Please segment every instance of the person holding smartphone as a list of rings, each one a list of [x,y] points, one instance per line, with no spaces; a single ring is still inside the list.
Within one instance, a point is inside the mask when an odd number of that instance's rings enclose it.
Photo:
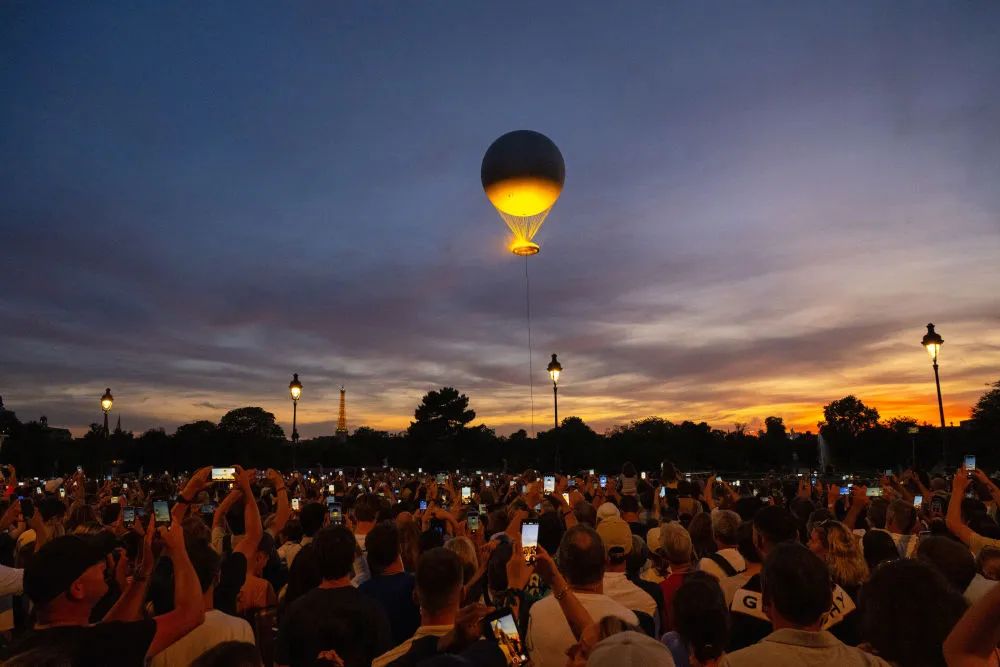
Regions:
[[[40,647],[53,648],[64,653],[74,664],[141,665],[204,622],[204,611],[198,579],[186,551],[183,530],[178,523],[168,528],[161,528],[157,532],[163,546],[163,556],[172,560],[175,608],[167,613],[144,620],[142,613],[148,574],[152,567],[152,556],[148,558],[148,569],[142,569],[100,623],[90,624],[90,613],[109,590],[105,575],[109,556],[91,537],[68,535],[54,539],[39,550],[25,571],[24,590],[35,606],[36,622],[33,630],[11,649],[11,656],[16,656]],[[149,528],[150,545],[153,537],[153,526]]]

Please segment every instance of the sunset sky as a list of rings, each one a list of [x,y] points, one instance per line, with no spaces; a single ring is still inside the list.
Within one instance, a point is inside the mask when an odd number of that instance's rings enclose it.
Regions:
[[[220,417],[235,406],[261,405],[292,430],[287,384],[296,371],[305,387],[298,417],[303,438],[334,432],[339,385],[348,389],[349,425],[402,430],[424,392],[449,384],[468,394],[478,420],[504,433],[531,425],[523,260],[505,251],[505,228],[483,194],[478,174],[483,153],[496,137],[512,129],[534,129],[552,137],[566,158],[566,188],[538,237],[542,253],[529,259],[536,428],[551,425],[551,389],[544,368],[553,351],[564,365],[559,414],[581,416],[597,430],[649,415],[709,422],[720,429],[778,414],[797,429],[815,429],[824,404],[852,392],[883,414],[937,421],[933,371],[919,341],[931,321],[945,339],[940,365],[947,420],[957,423],[1000,372],[1000,4],[921,2],[545,2],[45,3],[10,0],[0,6],[0,397],[24,421],[41,415],[79,434],[100,417],[99,396],[111,386],[123,427],[134,431]]]

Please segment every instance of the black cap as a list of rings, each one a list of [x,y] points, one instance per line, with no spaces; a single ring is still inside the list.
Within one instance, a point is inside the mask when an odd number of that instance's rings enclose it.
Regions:
[[[37,605],[49,602],[68,590],[73,583],[90,567],[103,561],[107,552],[91,538],[77,535],[69,535],[56,538],[42,546],[29,563],[25,570],[23,584],[25,593]]]

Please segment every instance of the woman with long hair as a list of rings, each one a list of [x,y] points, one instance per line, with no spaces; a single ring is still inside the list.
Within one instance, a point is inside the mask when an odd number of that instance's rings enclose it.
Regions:
[[[869,578],[869,569],[861,550],[857,537],[842,523],[832,520],[827,520],[813,525],[808,544],[809,549],[826,562],[830,570],[833,581],[854,597],[860,586]]]
[[[870,572],[860,546],[858,538],[843,524],[834,520],[826,520],[812,526],[808,543],[809,549],[823,560],[829,569],[832,581],[846,593],[846,597],[834,593],[835,604],[840,610],[839,621],[829,629],[840,640],[855,646],[860,640],[860,615],[854,611],[862,585],[868,580]]]

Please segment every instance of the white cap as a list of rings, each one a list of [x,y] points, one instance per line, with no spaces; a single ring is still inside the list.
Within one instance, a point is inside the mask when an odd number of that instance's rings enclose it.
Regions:
[[[609,502],[606,502],[599,506],[596,512],[597,520],[599,522],[605,519],[614,517],[615,518],[620,518],[620,511],[615,505]]]
[[[596,644],[587,661],[587,667],[677,667],[669,650],[664,644],[641,633],[632,631],[627,631],[614,634]]]

